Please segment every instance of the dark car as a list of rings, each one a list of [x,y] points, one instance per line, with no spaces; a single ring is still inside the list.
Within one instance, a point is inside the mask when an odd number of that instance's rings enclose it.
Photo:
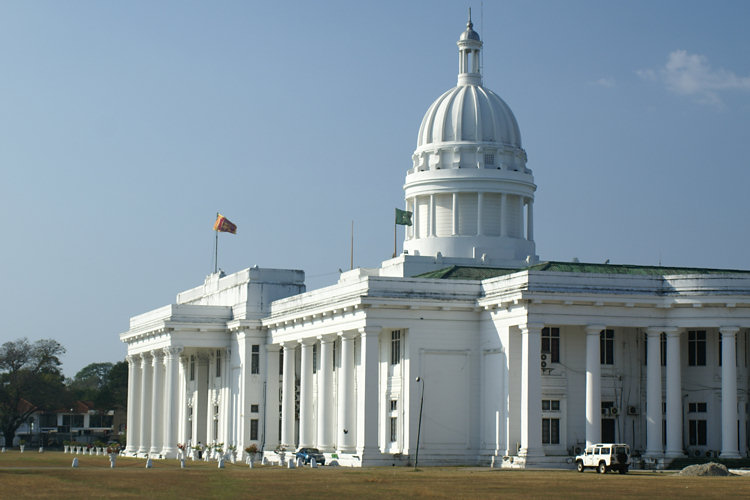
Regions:
[[[304,464],[309,464],[313,457],[318,465],[325,465],[325,456],[316,448],[301,448],[295,453],[295,457],[303,460]]]

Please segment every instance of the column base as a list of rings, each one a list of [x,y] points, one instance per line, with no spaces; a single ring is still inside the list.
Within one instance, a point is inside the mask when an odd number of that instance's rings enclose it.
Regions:
[[[165,458],[176,458],[177,456],[177,452],[176,448],[172,448],[164,447],[160,453],[160,455],[164,457]]]
[[[656,459],[664,458],[665,454],[662,450],[646,450],[643,455],[645,458],[649,458]]]
[[[667,450],[664,454],[664,458],[670,459],[681,458],[686,456],[684,452],[681,450]]]
[[[737,451],[731,450],[733,451],[724,451],[720,452],[719,457],[719,458],[726,459],[737,459],[742,458],[738,451]]]

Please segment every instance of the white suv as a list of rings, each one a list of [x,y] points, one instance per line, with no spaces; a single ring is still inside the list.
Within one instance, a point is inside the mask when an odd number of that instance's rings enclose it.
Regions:
[[[627,473],[630,462],[630,450],[628,444],[612,443],[598,443],[586,448],[583,454],[576,456],[576,467],[579,472],[583,472],[587,468],[595,468],[598,472],[603,474],[611,470],[616,470],[623,474]]]

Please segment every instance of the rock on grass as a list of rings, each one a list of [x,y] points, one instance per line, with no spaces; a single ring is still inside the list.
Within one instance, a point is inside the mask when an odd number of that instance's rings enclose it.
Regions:
[[[729,472],[726,466],[719,463],[711,462],[706,464],[700,464],[688,466],[681,470],[679,474],[683,476],[730,476],[735,475]]]

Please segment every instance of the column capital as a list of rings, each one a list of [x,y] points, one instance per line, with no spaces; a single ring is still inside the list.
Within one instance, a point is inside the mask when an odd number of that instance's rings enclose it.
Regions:
[[[345,332],[341,332],[337,335],[343,340],[352,340],[357,337],[357,332],[355,331],[343,331]]]
[[[147,352],[143,352],[133,355],[140,358],[141,364],[142,366],[146,366],[150,362],[151,358],[150,354]]]
[[[317,340],[321,342],[321,344],[334,342],[337,338],[337,334],[327,334],[325,335],[319,335],[317,336]]]
[[[134,366],[139,359],[140,361],[140,355],[138,354],[130,354],[126,356],[126,361],[128,362],[129,366]]]
[[[367,325],[369,326],[362,327],[358,329],[359,334],[364,337],[369,336],[378,336],[382,332],[383,328],[381,326],[371,325]]]
[[[266,344],[265,347],[267,352],[278,352],[282,349],[280,344],[269,343],[271,344]]]
[[[183,352],[184,348],[183,346],[168,346],[170,347],[166,347],[162,350],[165,357],[169,358],[173,358],[177,356],[181,353]]]
[[[683,328],[677,327],[665,327],[664,329],[663,327],[663,331],[667,336],[668,337],[679,337],[684,330]]]
[[[664,327],[660,327],[652,326],[651,327],[647,327],[645,330],[647,335],[650,336],[658,336],[665,331]]]
[[[151,352],[152,364],[153,362],[154,366],[160,362],[163,357],[163,353],[160,349],[156,349],[152,351]]]
[[[541,330],[545,327],[545,323],[528,323],[526,324],[518,325],[519,329],[520,329],[522,334],[541,333]]]
[[[587,335],[598,335],[601,331],[607,329],[606,325],[597,324],[593,324],[591,325],[587,325],[585,326],[585,330]]]
[[[280,342],[280,346],[284,349],[284,351],[290,350],[295,350],[299,342],[295,341],[282,341],[284,342]]]
[[[302,347],[304,349],[305,347],[309,347],[317,343],[317,339],[315,338],[306,338],[302,339],[299,339],[298,342]]]
[[[733,336],[737,334],[739,332],[740,328],[736,326],[719,326],[719,331],[722,335],[722,337],[727,336]]]

